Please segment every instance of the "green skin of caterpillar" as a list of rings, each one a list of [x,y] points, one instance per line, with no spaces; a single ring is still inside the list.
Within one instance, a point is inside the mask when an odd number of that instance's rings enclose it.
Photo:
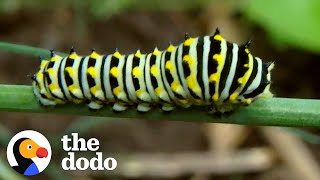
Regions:
[[[90,109],[99,109],[105,105],[111,103],[114,111],[124,111],[128,106],[136,105],[138,111],[143,112],[149,111],[151,107],[160,104],[163,111],[170,111],[179,106],[187,108],[193,105],[208,106],[211,113],[222,113],[231,111],[240,105],[247,105],[258,98],[269,98],[273,96],[270,91],[271,71],[274,67],[274,63],[263,63],[261,59],[252,55],[248,49],[249,43],[239,46],[224,39],[217,30],[213,36],[193,37],[186,36],[184,42],[177,46],[171,45],[164,51],[160,51],[156,48],[152,53],[143,54],[138,50],[135,54],[123,55],[118,52],[108,55],[100,55],[94,51],[89,55],[81,57],[72,49],[68,57],[60,57],[51,50],[51,60],[41,59],[40,69],[33,77],[33,91],[40,103],[45,106],[64,104],[69,102],[78,104],[86,102]]]

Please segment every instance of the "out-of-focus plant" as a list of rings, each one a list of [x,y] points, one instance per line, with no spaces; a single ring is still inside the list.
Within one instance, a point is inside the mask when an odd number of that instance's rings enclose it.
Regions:
[[[272,39],[272,43],[280,46],[284,44],[315,52],[320,52],[320,1],[316,0],[290,1],[292,0],[246,0],[240,1],[228,0],[230,5],[238,4],[234,7],[237,12],[239,5],[244,16],[248,19],[262,27],[267,31]],[[37,1],[13,0],[2,0],[0,3],[0,13],[13,13],[21,9],[30,11],[47,9],[64,8],[74,10],[78,23],[86,25],[83,12],[87,12],[95,18],[100,18],[105,19],[114,15],[125,12],[132,11],[177,11],[195,9],[205,8],[209,5],[214,6],[218,0],[183,0],[155,0],[151,1],[145,0],[93,0],[89,1],[81,0],[59,0],[53,1],[49,0]]]
[[[190,0],[183,0],[185,1],[177,0],[155,0],[151,1],[147,0],[94,0],[89,1],[83,0],[59,0],[53,1],[49,0],[37,1],[13,0],[2,0],[0,3],[0,13],[12,13],[19,10],[24,9],[29,9],[33,10],[34,8],[53,9],[59,7],[64,7],[68,8],[69,6],[73,7],[78,5],[82,6],[83,10],[86,10],[96,17],[107,17],[111,15],[117,14],[124,11],[145,11],[168,10],[182,10],[200,8],[215,0],[196,0],[198,1]]]
[[[316,0],[305,0],[301,1],[283,0],[249,0],[247,4],[243,8],[243,12],[245,13],[246,17],[263,27],[270,35],[272,42],[276,43],[279,45],[284,44],[288,44],[296,47],[315,52],[320,53],[320,7],[320,1]]]

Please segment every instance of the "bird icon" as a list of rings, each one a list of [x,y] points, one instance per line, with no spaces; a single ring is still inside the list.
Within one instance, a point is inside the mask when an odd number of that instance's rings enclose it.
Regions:
[[[29,176],[35,175],[39,173],[39,169],[35,163],[32,159],[33,158],[44,158],[48,157],[48,151],[46,148],[42,147],[32,140],[33,139],[27,138],[19,138],[14,144],[13,149],[13,153],[18,165],[13,167],[16,171],[24,175]]]

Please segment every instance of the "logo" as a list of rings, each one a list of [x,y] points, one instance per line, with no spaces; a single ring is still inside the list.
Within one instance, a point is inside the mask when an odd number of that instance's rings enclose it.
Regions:
[[[87,140],[83,138],[79,138],[78,133],[71,133],[72,137],[68,136],[69,135],[64,135],[61,140],[63,144],[63,150],[67,152],[68,152],[68,157],[66,157],[62,160],[61,165],[63,169],[67,171],[72,170],[81,170],[81,171],[89,169],[94,170],[105,170],[112,171],[116,169],[117,165],[117,161],[115,158],[111,157],[104,158],[103,153],[98,151],[99,149],[100,144],[99,140],[95,138],[91,138]],[[85,157],[78,157],[75,155],[79,152],[94,152],[95,156],[91,158]]]
[[[36,175],[42,172],[48,165],[50,161],[52,153],[51,151],[51,147],[48,141],[41,133],[31,130],[26,130],[21,132],[20,132],[13,137],[10,141],[7,147],[7,158],[9,163],[11,167],[21,174],[27,176],[31,176]]]

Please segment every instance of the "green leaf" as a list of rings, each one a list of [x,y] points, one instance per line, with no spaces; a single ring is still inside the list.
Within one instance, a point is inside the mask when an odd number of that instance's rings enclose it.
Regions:
[[[290,1],[292,0],[249,0],[248,5],[244,10],[244,12],[248,18],[265,28],[270,34],[272,38],[277,40],[282,43],[286,43],[293,46],[316,52],[320,52],[320,7],[320,1],[316,0]]]

